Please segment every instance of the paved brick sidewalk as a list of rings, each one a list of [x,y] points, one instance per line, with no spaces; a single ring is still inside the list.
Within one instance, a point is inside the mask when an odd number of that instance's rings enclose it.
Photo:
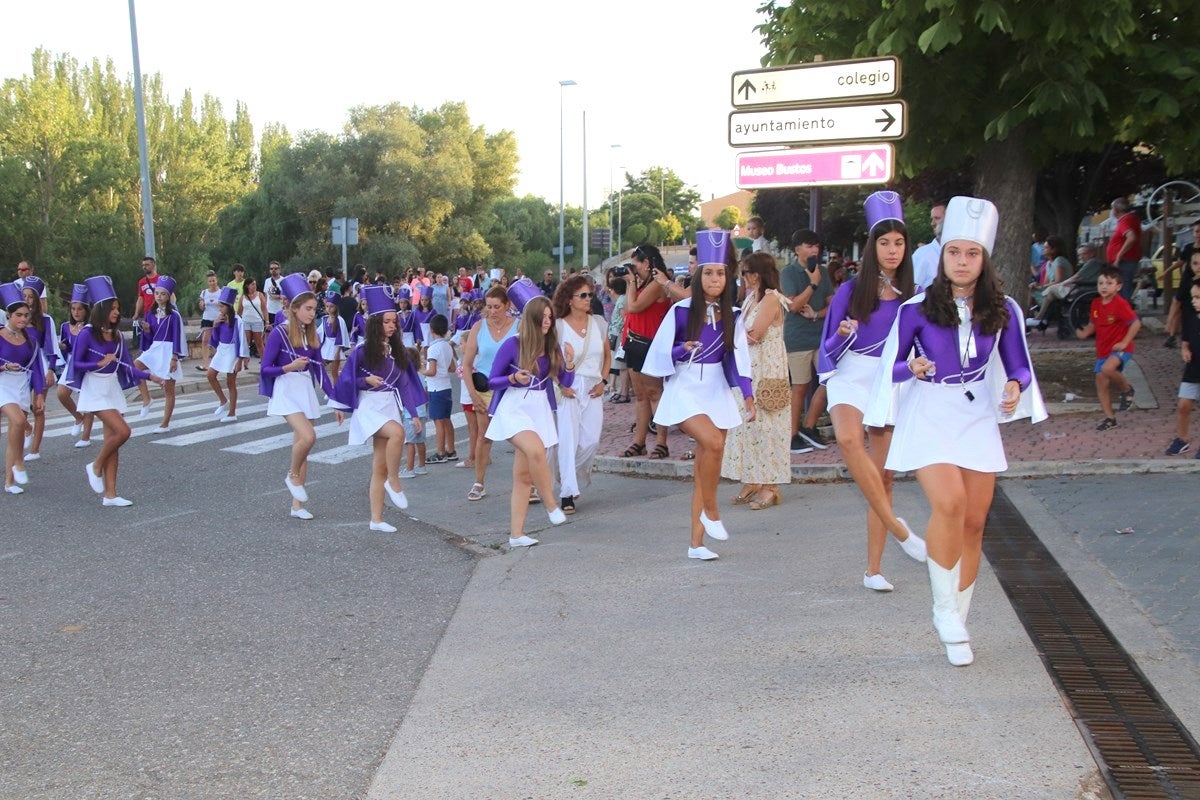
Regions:
[[[1137,339],[1135,361],[1144,376],[1152,397],[1137,396],[1136,403],[1145,406],[1118,415],[1120,427],[1107,433],[1094,430],[1103,417],[1095,404],[1062,403],[1062,397],[1046,397],[1051,415],[1049,419],[1037,425],[1022,421],[1001,425],[1009,463],[1034,462],[1145,460],[1181,463],[1193,458],[1195,449],[1183,456],[1167,457],[1164,451],[1174,435],[1177,391],[1183,365],[1177,350],[1163,348],[1161,334],[1143,332]],[[599,454],[618,457],[633,440],[629,430],[634,420],[634,404],[607,404]],[[1059,341],[1052,332],[1030,334],[1029,341],[1036,368],[1039,350],[1078,350],[1085,361],[1094,351],[1094,342],[1073,340]],[[792,465],[833,466],[843,463],[835,444],[827,450],[792,456]],[[673,429],[668,438],[671,459],[679,459],[689,448],[687,436]]]

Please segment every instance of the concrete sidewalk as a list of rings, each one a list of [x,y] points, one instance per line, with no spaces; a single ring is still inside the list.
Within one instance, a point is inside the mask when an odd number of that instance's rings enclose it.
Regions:
[[[1066,798],[1103,796],[1082,788],[1099,786],[1094,762],[990,570],[984,565],[970,617],[977,662],[965,670],[950,667],[932,629],[926,570],[890,544],[883,567],[898,589],[887,596],[862,589],[865,505],[854,486],[786,487],[782,506],[760,512],[725,507],[732,540],[714,545],[722,559],[707,563],[685,559],[689,484],[655,481],[647,495],[628,491],[641,482],[602,474],[589,496],[633,498],[631,502],[582,507],[569,525],[540,533],[542,545],[480,562],[369,791],[369,798],[942,798]],[[920,530],[926,514],[916,485],[899,485],[896,504]],[[544,511],[535,505],[529,518],[544,524]],[[494,475],[504,475],[508,465],[498,460]]]

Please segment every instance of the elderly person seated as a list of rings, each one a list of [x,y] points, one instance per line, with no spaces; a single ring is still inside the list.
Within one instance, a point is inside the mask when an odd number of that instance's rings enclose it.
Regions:
[[[1041,304],[1035,316],[1026,319],[1027,328],[1036,327],[1043,332],[1048,326],[1047,317],[1074,289],[1085,287],[1094,288],[1100,271],[1105,265],[1097,256],[1094,245],[1086,243],[1078,247],[1079,269],[1062,280],[1045,286],[1041,294]],[[1056,244],[1061,244],[1061,240],[1051,235],[1047,241],[1047,250],[1051,249],[1051,240],[1057,240]]]

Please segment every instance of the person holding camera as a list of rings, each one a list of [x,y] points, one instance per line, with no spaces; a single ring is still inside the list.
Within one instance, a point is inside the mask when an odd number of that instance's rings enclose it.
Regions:
[[[809,453],[814,447],[824,450],[828,445],[816,430],[816,421],[823,406],[823,393],[815,394],[805,417],[805,401],[813,376],[817,352],[819,348],[827,302],[832,293],[829,277],[818,261],[821,244],[818,234],[808,229],[794,232],[791,241],[795,258],[780,271],[780,291],[789,301],[784,323],[784,337],[791,383],[791,453]]]
[[[632,254],[632,271],[627,277],[625,338],[624,342],[625,362],[629,369],[636,398],[636,420],[634,428],[634,441],[621,455],[626,458],[647,455],[646,440],[652,418],[663,390],[662,378],[643,374],[642,369],[651,343],[670,307],[671,303],[660,282],[664,277],[669,282],[672,276],[656,246],[642,244]],[[669,456],[667,445],[667,426],[659,425],[656,432],[656,444],[649,455],[650,459],[663,459]]]

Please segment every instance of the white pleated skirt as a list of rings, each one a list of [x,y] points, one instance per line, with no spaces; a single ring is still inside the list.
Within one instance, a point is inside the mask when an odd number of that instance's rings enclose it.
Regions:
[[[111,409],[123,414],[126,410],[126,400],[116,372],[108,373],[88,372],[83,377],[77,403],[77,411],[82,412],[97,412]]]
[[[168,380],[182,381],[182,367],[177,364],[176,368],[173,372],[170,367],[173,356],[173,343],[167,341],[155,341],[144,351],[139,355],[137,360],[143,364],[146,370],[155,376]]]
[[[320,415],[320,405],[309,371],[289,372],[275,379],[272,395],[268,402],[267,415],[284,417],[294,413],[303,413],[309,420],[317,420]]]
[[[847,351],[837,362],[837,371],[826,383],[828,403],[827,407],[832,408],[838,405],[848,405],[854,407],[861,413],[865,413],[867,405],[880,364],[880,358]]]
[[[359,405],[350,416],[348,445],[358,445],[371,441],[375,433],[391,420],[403,426],[403,418],[395,396],[392,392],[364,392],[358,394]]]
[[[488,425],[486,436],[489,440],[496,441],[506,440],[519,433],[527,430],[535,432],[541,439],[545,447],[550,448],[558,443],[557,426],[556,419],[545,390],[528,390],[523,387],[511,387],[504,392]]]
[[[0,407],[10,404],[16,404],[25,412],[30,411],[30,395],[31,391],[30,376],[28,372],[2,370],[0,374]]]
[[[974,471],[996,473],[1008,469],[997,419],[997,398],[993,397],[986,381],[964,384],[940,384],[913,379],[907,391],[902,393],[897,412],[896,424],[885,467],[895,471],[911,471],[934,464],[946,463]],[[967,390],[975,397],[973,401],[966,398]]]
[[[717,428],[729,430],[742,424],[743,419],[731,387],[727,383],[721,363],[699,364],[676,364],[676,373],[665,380],[664,389],[653,421],[659,425],[676,425],[694,416],[707,415]]]
[[[344,357],[343,351],[347,348],[336,344],[336,340],[331,338],[322,342],[321,347],[321,355],[324,362],[332,362],[336,358],[340,359]]]
[[[218,373],[225,374],[230,374],[234,372],[239,361],[237,353],[239,343],[231,341],[227,343],[222,343],[218,345],[210,361],[210,367]]]

